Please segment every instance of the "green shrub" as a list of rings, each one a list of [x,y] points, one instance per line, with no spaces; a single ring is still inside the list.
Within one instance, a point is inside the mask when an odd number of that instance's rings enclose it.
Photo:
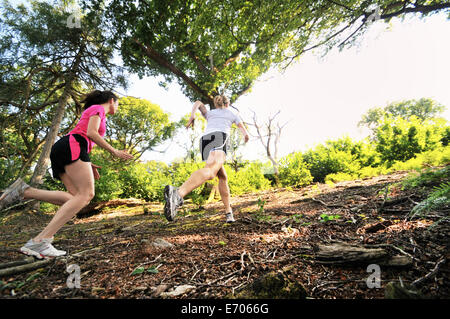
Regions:
[[[375,167],[368,166],[366,167],[362,167],[357,173],[358,177],[361,179],[368,178],[381,175],[388,174],[388,172],[389,172],[387,168],[383,166]]]
[[[446,166],[439,169],[428,168],[420,170],[421,169],[417,169],[416,172],[411,174],[406,178],[402,182],[402,187],[405,189],[411,189],[425,187],[433,186],[437,186],[444,183],[450,181],[450,166]]]
[[[388,168],[396,161],[404,162],[414,157],[416,154],[435,149],[442,146],[442,141],[445,134],[445,120],[440,119],[436,119],[421,121],[416,116],[412,116],[407,120],[400,117],[385,116],[380,122],[380,124],[375,133],[376,149],[380,154],[382,161],[387,163]]]
[[[432,210],[437,210],[446,207],[450,207],[450,182],[443,183],[438,187],[434,187],[434,192],[430,193],[428,197],[413,208],[410,214],[413,217],[419,215],[424,215]]]
[[[236,173],[229,165],[225,165],[225,169],[228,177],[228,181],[230,189],[230,193],[233,195],[239,195],[250,192],[254,192],[262,190],[269,189],[271,185],[270,181],[264,177],[264,171],[263,167],[264,165],[259,162],[249,162],[246,166],[242,168]]]
[[[360,169],[361,165],[370,165],[367,163],[375,163],[376,159],[375,154],[369,146],[364,146],[363,142],[354,142],[348,137],[344,137],[337,140],[328,140],[322,145],[318,145],[315,149],[307,151],[303,155],[303,159],[313,177],[313,182],[324,182],[327,175],[341,173],[353,174]],[[368,154],[362,154],[367,150]]]
[[[351,174],[345,173],[334,173],[326,176],[325,181],[325,183],[334,182],[332,183],[343,181],[348,181],[358,179],[358,175]]]
[[[172,181],[171,185],[178,187],[182,185],[190,176],[191,174],[199,169],[204,167],[205,163],[203,162],[183,162],[170,165],[167,172]],[[207,193],[206,184],[202,184],[184,198],[191,199],[193,203],[199,206],[203,204],[206,200],[208,195]]]
[[[95,164],[102,167],[98,170],[100,175],[100,179],[95,181],[95,196],[92,202],[108,201],[114,199],[119,198],[122,193],[122,187],[121,182],[119,178],[119,170],[118,166],[121,166],[120,162],[113,161],[112,157],[103,150],[96,147],[90,154],[91,161]]]
[[[435,166],[444,165],[450,163],[450,146],[444,146],[446,147],[441,147],[415,155],[416,156],[406,161],[395,161],[389,169],[390,172],[394,171],[403,170],[410,170],[419,169],[426,165]]]
[[[307,165],[303,159],[302,153],[298,152],[296,153],[292,153],[281,159],[279,163],[279,178],[282,185],[285,186],[301,187],[309,184],[313,181],[313,177],[310,172]]]

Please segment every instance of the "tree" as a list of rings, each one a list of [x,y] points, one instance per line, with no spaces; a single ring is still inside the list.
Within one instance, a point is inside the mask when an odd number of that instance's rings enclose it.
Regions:
[[[227,160],[228,165],[232,167],[235,172],[237,172],[247,164],[247,162],[243,160],[243,156],[241,152],[240,153],[240,149],[245,143],[242,134],[238,128],[233,124],[230,131],[229,143],[228,156],[229,160]]]
[[[381,121],[386,114],[395,117],[399,117],[408,120],[413,116],[417,117],[422,122],[426,120],[438,117],[445,111],[446,107],[431,99],[427,98],[422,98],[418,100],[414,99],[391,103],[383,108],[379,107],[371,108],[362,116],[362,120],[358,124],[358,126],[366,126],[372,130],[379,126]]]
[[[25,174],[40,154],[30,184],[40,184],[47,169],[51,147],[60,132],[64,134],[70,130],[81,113],[80,99],[83,93],[94,88],[110,88],[114,86],[126,86],[122,70],[111,62],[114,51],[112,47],[105,45],[107,36],[102,29],[101,20],[95,18],[95,11],[76,17],[78,23],[72,25],[74,13],[67,10],[67,6],[60,1],[49,2],[35,1],[13,7],[7,0],[2,3],[3,14],[0,18],[1,31],[0,50],[0,68],[3,72],[0,76],[0,104],[2,108],[0,121],[2,146],[0,150],[0,157],[18,156],[22,163],[18,176]],[[6,132],[5,128],[15,128]],[[73,0],[64,2],[74,4]]]
[[[259,123],[255,112],[253,111],[253,122],[254,123],[250,124],[256,128],[257,138],[259,139],[265,150],[266,155],[271,162],[273,166],[273,172],[276,184],[278,184],[279,169],[278,160],[278,147],[282,131],[282,129],[286,126],[287,122],[281,126],[279,122],[274,123],[275,118],[278,116],[281,111],[279,111],[274,115],[269,117],[267,121],[263,124]]]
[[[146,100],[132,97],[124,97],[119,99],[119,112],[112,117],[108,118],[108,122],[107,131],[105,135],[106,140],[111,144],[116,144],[118,148],[128,150],[134,157],[136,162],[141,157],[144,152],[154,150],[154,148],[173,136],[176,128],[180,124],[169,121],[169,116],[157,105]]]
[[[106,16],[111,22],[111,29],[115,30],[112,42],[119,44],[124,63],[140,76],[164,76],[161,85],[166,85],[176,79],[186,94],[192,101],[199,99],[213,108],[212,97],[218,93],[223,93],[231,97],[232,102],[250,89],[254,81],[271,67],[276,65],[285,68],[305,52],[321,47],[328,49],[337,46],[342,47],[352,44],[370,25],[375,19],[387,22],[394,17],[401,17],[407,14],[416,13],[426,16],[441,11],[449,11],[450,1],[431,1],[425,0],[407,1],[387,0],[379,1],[337,0],[304,1],[292,0],[275,1],[269,0],[171,0],[142,0],[138,1],[112,0],[106,6],[102,0],[83,0],[84,7],[94,11],[104,10]]]
[[[186,152],[184,159],[185,161],[194,162],[201,160],[201,157],[199,147],[199,141],[200,137],[206,126],[206,119],[202,115],[197,112],[194,116],[195,116],[195,124],[192,128],[186,131],[185,127],[191,114],[191,113],[186,114],[180,121],[180,131],[178,131],[178,140],[177,144],[183,148]]]
[[[376,130],[375,140],[376,144],[376,149],[380,154],[383,161],[387,163],[388,167],[395,161],[406,161],[412,158],[417,154],[425,151],[432,150],[442,145],[442,138],[445,134],[446,127],[446,123],[445,119],[430,119],[423,121],[414,115],[407,119],[400,117],[394,117],[387,114],[382,120]]]

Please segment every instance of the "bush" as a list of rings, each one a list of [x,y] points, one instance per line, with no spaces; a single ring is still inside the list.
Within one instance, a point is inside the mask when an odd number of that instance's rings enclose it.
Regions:
[[[435,166],[444,165],[450,163],[450,145],[445,147],[440,147],[436,149],[418,154],[415,155],[415,157],[403,162],[399,161],[394,162],[389,169],[389,172],[401,170],[410,170],[419,169],[426,165]]]
[[[251,162],[237,172],[235,172],[230,165],[225,165],[225,169],[228,177],[228,181],[230,189],[230,193],[233,195],[239,195],[250,192],[254,192],[262,190],[269,189],[271,185],[270,181],[264,177],[264,173],[263,166],[260,162]]]
[[[326,176],[325,181],[325,183],[333,182],[333,183],[341,181],[348,181],[353,180],[358,178],[358,176],[356,175],[345,173],[334,173]]]
[[[304,153],[303,157],[312,176],[314,182],[324,182],[327,175],[341,173],[353,174],[359,170],[361,166],[374,164],[376,161],[376,154],[372,148],[368,145],[365,145],[364,142],[353,142],[350,137],[344,137],[337,140],[327,140],[324,145],[317,146],[314,150],[310,150]]]
[[[118,162],[114,162],[111,155],[107,154],[107,152],[99,148],[95,148],[90,154],[91,161],[95,164],[102,167],[98,170],[100,175],[100,179],[95,181],[95,196],[92,202],[108,201],[114,199],[119,198],[122,193],[122,187],[120,179],[118,177],[120,171],[118,167],[120,165]]]
[[[283,186],[290,186],[299,187],[304,186],[309,184],[313,181],[313,177],[310,172],[307,165],[303,159],[302,153],[298,152],[296,153],[292,153],[281,159],[279,163],[279,177],[280,181]]]
[[[411,175],[402,182],[402,187],[409,189],[415,188],[425,189],[431,186],[433,187],[433,191],[429,193],[426,199],[422,201],[412,209],[410,215],[414,217],[418,215],[421,216],[433,210],[437,210],[450,206],[450,165],[439,169],[432,169],[428,168],[415,175]]]
[[[442,141],[445,134],[445,121],[439,119],[420,121],[417,117],[412,116],[407,120],[399,117],[395,118],[386,115],[380,122],[380,124],[375,133],[376,149],[380,154],[382,161],[386,163],[389,168],[395,161],[405,162],[412,158],[417,154],[427,151],[435,149],[442,146]]]
[[[357,174],[360,179],[368,178],[381,175],[388,174],[389,172],[387,168],[383,166],[375,167],[368,166],[366,167],[362,167],[357,173]]]
[[[182,185],[190,176],[194,172],[199,169],[204,167],[205,163],[203,162],[183,162],[179,163],[175,163],[169,166],[167,173],[172,180],[171,185],[178,187]],[[206,201],[208,195],[206,188],[206,184],[202,184],[202,185],[195,189],[189,194],[185,198],[191,199],[193,203],[200,206]]]

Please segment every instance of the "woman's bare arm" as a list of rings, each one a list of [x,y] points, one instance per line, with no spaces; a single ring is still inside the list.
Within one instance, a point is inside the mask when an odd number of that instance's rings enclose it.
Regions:
[[[87,137],[93,141],[100,147],[106,150],[115,156],[124,159],[131,159],[134,157],[128,153],[129,152],[117,150],[104,140],[102,136],[97,132],[100,126],[101,120],[100,116],[94,115],[90,117],[87,130]]]
[[[246,143],[247,143],[249,139],[249,135],[247,131],[242,122],[241,122],[237,125],[241,132],[244,137],[245,144]]]
[[[191,113],[191,115],[186,126],[186,128],[189,128],[190,126],[194,127],[195,116],[195,112],[199,109],[201,113],[206,120],[206,118],[207,110],[203,103],[199,101],[196,101],[193,106]]]

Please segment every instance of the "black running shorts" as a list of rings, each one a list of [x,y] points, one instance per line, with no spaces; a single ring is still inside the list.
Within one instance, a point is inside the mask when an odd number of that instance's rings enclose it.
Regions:
[[[58,140],[53,146],[51,150],[50,157],[53,174],[53,178],[60,180],[60,174],[65,173],[65,166],[74,162],[79,159],[85,162],[90,162],[90,158],[87,149],[88,145],[86,140],[83,136],[76,134],[70,134],[72,135],[67,135]]]
[[[205,135],[201,137],[200,142],[200,150],[202,157],[202,161],[206,161],[211,151],[221,150],[227,154],[227,150],[228,138],[227,134],[223,132],[216,131]]]

